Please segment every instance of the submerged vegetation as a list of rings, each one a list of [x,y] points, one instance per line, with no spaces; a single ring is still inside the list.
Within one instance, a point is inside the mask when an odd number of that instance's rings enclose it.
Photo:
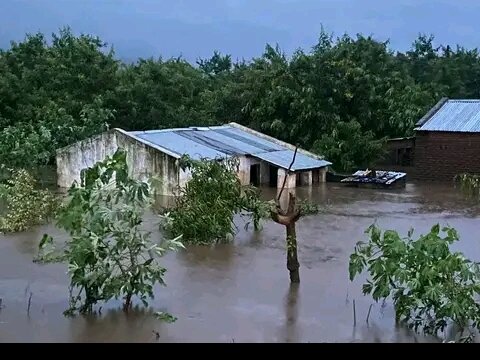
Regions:
[[[158,264],[159,257],[166,252],[182,247],[179,236],[172,240],[165,240],[159,244],[150,239],[150,234],[142,228],[144,214],[151,204],[149,184],[129,178],[125,152],[119,150],[111,157],[82,172],[80,184],[73,184],[68,193],[68,197],[58,213],[57,218],[58,226],[69,233],[70,239],[57,251],[52,236],[45,235],[40,244],[39,261],[67,261],[70,280],[70,305],[65,314],[92,312],[97,303],[122,298],[125,311],[131,308],[134,296],[139,298],[144,305],[148,306],[148,300],[154,296],[153,289],[155,284],[165,285],[164,278],[165,269]]]
[[[451,251],[450,246],[459,240],[456,230],[450,227],[441,228],[438,224],[431,228],[430,232],[414,240],[412,229],[406,238],[401,238],[396,231],[390,230],[382,232],[375,224],[368,228],[369,242],[359,242],[350,258],[349,272],[351,281],[365,270],[368,274],[367,282],[363,285],[363,293],[372,295],[375,301],[389,298],[393,300],[397,321],[403,322],[415,331],[428,335],[441,335],[449,326],[457,330],[455,341],[472,341],[476,331],[480,330],[480,305],[478,298],[480,291],[480,271],[479,264],[468,260],[462,253]]]
[[[193,160],[185,155],[180,161],[182,168],[191,174],[191,178],[184,187],[179,189],[179,193],[175,198],[175,206],[167,213],[162,216],[164,220],[162,227],[169,235],[176,236],[182,235],[186,243],[198,245],[209,245],[233,239],[236,232],[236,226],[234,222],[235,215],[248,216],[250,220],[246,225],[247,229],[252,222],[255,230],[259,230],[263,219],[269,218],[286,227],[287,267],[289,271],[291,282],[296,283],[300,282],[299,269],[300,265],[297,256],[296,222],[301,216],[318,213],[319,207],[306,201],[297,203],[296,197],[289,191],[284,192],[288,197],[288,203],[286,208],[282,209],[280,201],[284,188],[284,184],[276,199],[269,201],[262,200],[258,189],[252,186],[242,186],[237,174],[239,165],[238,159],[234,158],[211,160]],[[297,151],[296,149],[290,167],[293,165]]]
[[[455,182],[459,184],[460,188],[465,195],[470,198],[476,201],[480,200],[480,175],[477,175],[465,173],[459,175],[455,177]]]
[[[43,224],[54,215],[59,202],[51,191],[39,189],[37,182],[33,176],[23,169],[18,170],[12,170],[8,171],[10,174],[3,184],[0,183],[0,201],[4,201],[5,207],[4,215],[0,215],[0,232],[12,232],[25,231],[33,226]]]
[[[163,215],[164,219],[163,228],[170,234],[174,236],[183,235],[183,239],[186,243],[203,245],[232,240],[236,231],[233,217],[238,214],[244,214],[252,217],[255,229],[259,229],[261,219],[268,216],[268,205],[260,201],[258,190],[250,186],[242,186],[237,176],[238,164],[238,159],[234,158],[214,160],[194,160],[186,156],[180,160],[181,167],[191,173],[191,178],[185,186],[179,189],[179,194],[175,198],[175,206],[167,213]]]

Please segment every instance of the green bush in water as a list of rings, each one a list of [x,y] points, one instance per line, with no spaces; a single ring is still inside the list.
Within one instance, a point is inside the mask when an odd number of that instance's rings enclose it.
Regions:
[[[369,242],[359,242],[350,258],[349,271],[351,280],[364,271],[369,275],[363,287],[363,294],[371,294],[375,301],[391,298],[395,307],[396,319],[411,328],[426,335],[436,336],[444,332],[448,326],[458,330],[456,335],[459,341],[471,342],[475,333],[480,327],[480,304],[477,299],[480,292],[480,271],[479,264],[465,258],[462,253],[450,251],[450,245],[459,240],[456,230],[450,227],[441,228],[438,224],[431,228],[430,232],[416,239],[412,238],[413,230],[409,231],[407,238],[401,238],[396,231],[390,230],[383,232],[374,225],[368,228]]]
[[[260,228],[260,220],[268,216],[270,205],[259,200],[259,190],[251,186],[242,186],[236,174],[239,165],[238,160],[234,158],[217,160],[193,160],[186,156],[179,161],[182,168],[190,170],[191,178],[185,186],[179,190],[179,194],[175,199],[175,205],[173,209],[164,215],[165,221],[163,225],[164,229],[173,236],[183,235],[183,241],[192,244],[204,245],[227,241],[232,239],[236,229],[233,221],[235,214],[247,214],[251,216],[256,229]]]
[[[58,204],[57,198],[48,190],[41,190],[37,189],[37,183],[33,176],[27,170],[21,169],[19,170],[10,170],[11,176],[2,184],[0,184],[0,199],[5,203],[6,211],[4,215],[0,217],[0,232],[15,232],[24,231],[33,226],[41,224],[47,221],[54,213]]]
[[[160,266],[158,258],[166,252],[183,246],[178,237],[172,240],[163,240],[160,244],[152,240],[149,233],[143,229],[143,215],[151,204],[152,200],[148,183],[129,178],[125,152],[118,150],[114,155],[81,172],[81,184],[74,183],[70,189],[66,201],[57,213],[58,226],[69,232],[70,238],[58,254],[51,236],[45,235],[40,244],[40,252],[38,260],[43,262],[64,261],[68,262],[68,273],[70,277],[70,307],[64,314],[69,315],[76,313],[91,313],[98,302],[106,302],[112,299],[123,298],[125,311],[131,308],[134,297],[138,297],[144,305],[148,306],[148,300],[154,297],[153,291],[155,284],[165,285],[164,276],[166,269]]]

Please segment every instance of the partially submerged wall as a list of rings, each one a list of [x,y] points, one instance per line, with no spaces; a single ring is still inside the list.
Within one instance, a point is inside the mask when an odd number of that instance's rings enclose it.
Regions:
[[[177,159],[145,144],[128,135],[124,132],[119,130],[112,130],[93,137],[76,143],[68,147],[59,150],[56,157],[57,167],[57,186],[65,188],[70,187],[74,181],[80,182],[80,173],[82,169],[93,166],[96,162],[104,160],[108,156],[113,155],[118,148],[124,149],[127,153],[127,163],[129,167],[129,175],[138,180],[146,181],[153,177],[157,179],[155,190],[158,195],[168,195],[173,193],[179,184],[179,168],[177,163]]]
[[[455,175],[467,172],[469,173],[480,174],[480,133],[436,132],[417,131],[415,145],[415,163],[416,177],[421,180],[425,180],[446,181],[451,182]]]
[[[169,195],[173,194],[179,184],[179,168],[177,159],[171,156],[141,142],[123,132],[116,131],[117,147],[124,149],[127,153],[127,163],[129,166],[129,174],[135,179],[146,181],[155,177],[156,191],[157,195]]]
[[[92,166],[97,162],[102,160],[109,156],[113,155],[117,149],[115,131],[111,130],[76,143],[57,151],[56,157],[57,171],[57,184],[59,187],[66,188],[70,187],[74,181],[80,182],[80,174],[81,170]]]

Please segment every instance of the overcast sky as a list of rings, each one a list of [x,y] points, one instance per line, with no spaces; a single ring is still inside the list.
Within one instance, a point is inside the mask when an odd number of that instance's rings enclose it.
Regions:
[[[10,40],[21,40],[27,32],[43,32],[49,34],[68,24],[76,34],[82,32],[97,35],[113,46],[119,57],[130,60],[140,57],[160,56],[167,57],[182,55],[190,61],[211,55],[214,50],[231,54],[235,58],[250,58],[261,54],[266,43],[277,44],[289,54],[298,47],[308,49],[315,44],[322,24],[326,30],[336,35],[360,33],[373,36],[380,40],[390,39],[392,49],[406,50],[419,33],[434,34],[438,43],[459,44],[469,47],[480,47],[480,0],[242,0],[26,0],[0,0],[0,48],[8,47]]]

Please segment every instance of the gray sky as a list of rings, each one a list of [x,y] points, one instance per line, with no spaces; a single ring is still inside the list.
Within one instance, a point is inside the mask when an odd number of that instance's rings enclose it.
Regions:
[[[0,48],[8,47],[10,40],[21,40],[27,32],[43,32],[49,34],[68,24],[76,34],[82,32],[97,35],[114,46],[118,57],[129,60],[139,57],[159,56],[168,57],[181,55],[191,61],[201,57],[209,57],[215,49],[230,54],[235,58],[250,58],[261,54],[267,42],[273,44],[277,43],[289,54],[299,47],[308,49],[315,44],[322,24],[328,32],[371,35],[380,40],[390,39],[392,49],[406,50],[419,33],[435,34],[437,43],[460,44],[470,48],[479,46],[480,42],[480,1],[476,0],[245,0],[30,0],[0,0]]]

